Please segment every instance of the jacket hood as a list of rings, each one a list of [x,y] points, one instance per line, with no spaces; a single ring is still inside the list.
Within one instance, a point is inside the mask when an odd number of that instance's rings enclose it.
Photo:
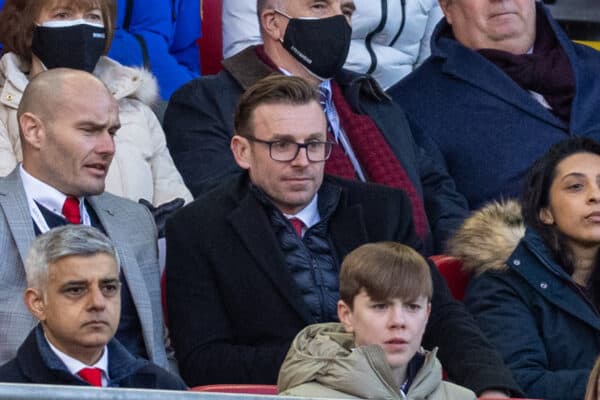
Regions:
[[[158,85],[156,79],[151,72],[142,68],[134,68],[124,66],[106,56],[102,56],[95,67],[94,74],[105,84],[116,99],[130,98],[140,101],[149,106],[158,100]],[[11,108],[17,108],[20,102],[23,93],[29,81],[25,71],[29,71],[30,65],[14,53],[6,53],[0,59],[0,82],[1,88],[0,102]]]
[[[392,371],[387,362],[383,349],[378,345],[362,346],[355,349],[353,335],[345,332],[342,323],[325,323],[312,325],[303,329],[295,338],[281,367],[278,379],[278,391],[283,392],[309,382],[316,382],[328,388],[357,397],[367,399],[400,398],[399,390],[394,381]],[[441,365],[435,356],[436,350],[429,352],[422,351],[425,355],[425,362],[415,378],[409,390],[408,397],[417,399],[424,398],[437,389],[442,377]]]
[[[477,275],[489,270],[507,270],[506,262],[517,246],[526,231],[521,213],[521,206],[517,201],[508,200],[506,201],[489,203],[471,215],[448,242],[448,254],[461,259],[463,263],[463,270],[468,273]]]
[[[143,68],[128,67],[122,65],[108,57],[104,56],[100,58],[93,73],[104,82],[117,100],[124,98],[130,98],[138,100],[149,106],[157,101],[159,92],[157,80],[151,72]]]

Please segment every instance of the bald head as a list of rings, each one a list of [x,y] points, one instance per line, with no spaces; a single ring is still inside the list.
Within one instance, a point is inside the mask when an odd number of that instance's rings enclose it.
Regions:
[[[28,173],[65,194],[77,197],[98,194],[104,191],[104,181],[115,151],[114,136],[120,126],[118,104],[103,82],[89,73],[79,70],[56,68],[38,74],[30,81],[23,95],[18,111],[18,118],[23,155],[23,167]]]
[[[24,113],[31,113],[37,116],[42,120],[48,122],[54,120],[55,115],[55,111],[60,109],[64,104],[65,100],[71,99],[73,95],[81,95],[83,92],[105,94],[112,96],[102,81],[93,75],[84,71],[64,68],[55,68],[41,73],[35,76],[29,83],[24,92],[18,109],[17,116],[18,120]]]

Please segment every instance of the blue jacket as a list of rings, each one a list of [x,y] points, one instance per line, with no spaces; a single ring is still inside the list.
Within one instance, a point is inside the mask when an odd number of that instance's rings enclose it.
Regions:
[[[26,383],[45,384],[89,386],[89,384],[71,373],[64,364],[51,349],[45,339],[41,325],[38,324],[30,333],[18,350],[16,357],[7,363],[0,367],[0,382],[11,383]],[[110,378],[109,387],[136,388],[174,390],[186,390],[187,387],[180,378],[170,373],[147,360],[140,358],[136,358],[127,351],[116,339],[112,339],[107,345],[108,351],[108,367]]]
[[[144,66],[152,71],[159,82],[161,97],[168,100],[172,93],[179,87],[190,80],[200,75],[200,67],[199,52],[196,41],[201,34],[200,0],[117,0],[117,27],[109,56],[125,65],[132,66]]]
[[[464,302],[487,337],[502,355],[504,360],[527,397],[548,399],[583,399],[588,377],[595,359],[600,352],[600,315],[564,270],[555,261],[539,235],[529,228],[525,235],[508,259],[504,268],[488,270],[471,279]]]
[[[588,136],[600,141],[600,53],[588,47],[571,42],[543,6],[537,3],[537,16],[547,18],[561,45],[565,50],[575,73],[576,91],[572,107],[571,120],[568,126],[541,105],[525,90],[520,87],[502,71],[478,53],[445,36],[449,26],[445,19],[439,23],[432,39],[432,56],[420,67],[388,92],[406,111],[415,124],[420,125],[438,147],[439,162],[445,164],[459,191],[467,198],[471,209],[475,209],[488,200],[513,197],[521,193],[523,178],[530,165],[554,143],[573,135]]]

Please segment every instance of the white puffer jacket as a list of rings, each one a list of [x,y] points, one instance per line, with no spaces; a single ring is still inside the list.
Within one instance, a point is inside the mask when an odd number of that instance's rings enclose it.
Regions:
[[[121,127],[115,137],[116,153],[109,170],[106,181],[106,191],[136,201],[143,197],[156,206],[178,197],[191,201],[192,197],[175,166],[166,146],[164,133],[158,120],[148,105],[155,101],[158,91],[156,82],[153,76],[145,70],[126,67],[106,57],[101,57],[94,72],[108,87],[118,101],[119,105]],[[28,78],[25,72],[30,68],[15,53],[6,53],[0,60],[0,176],[4,176],[11,172],[22,159],[22,154],[17,117],[17,110],[23,93],[28,83]]]
[[[437,0],[354,0],[357,8],[352,20],[353,31],[350,52],[344,67],[357,72],[366,73],[373,67],[372,74],[385,90],[401,79],[424,61],[430,54],[430,39],[435,26],[443,15]],[[223,49],[224,57],[229,57],[250,45],[260,43],[261,41],[256,12],[256,2],[245,0],[223,0],[222,13],[223,35]],[[397,40],[391,43],[401,28],[401,33]]]

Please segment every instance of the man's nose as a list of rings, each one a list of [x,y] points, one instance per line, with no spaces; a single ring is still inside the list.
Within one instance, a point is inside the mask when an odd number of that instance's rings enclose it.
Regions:
[[[106,132],[99,137],[98,142],[96,148],[97,153],[101,154],[110,155],[114,155],[115,151],[114,135]]]
[[[295,158],[291,161],[293,165],[300,166],[305,166],[309,164],[310,164],[310,160],[308,158],[308,153],[307,155],[308,150],[305,146],[304,148],[299,148],[298,154],[297,154]]]
[[[89,309],[96,310],[103,310],[106,305],[106,298],[99,287],[91,287],[88,294],[88,298],[89,304],[88,302]]]

